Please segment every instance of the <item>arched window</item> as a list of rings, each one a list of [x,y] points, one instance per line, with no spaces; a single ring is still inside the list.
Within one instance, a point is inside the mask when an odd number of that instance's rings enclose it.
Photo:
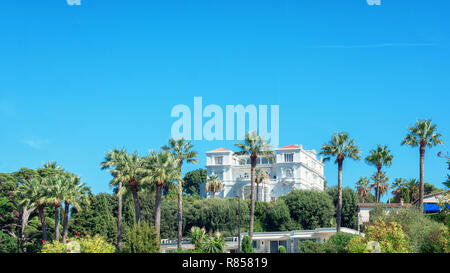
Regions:
[[[292,171],[292,169],[288,168],[286,168],[285,171],[285,177],[292,177],[293,176]]]

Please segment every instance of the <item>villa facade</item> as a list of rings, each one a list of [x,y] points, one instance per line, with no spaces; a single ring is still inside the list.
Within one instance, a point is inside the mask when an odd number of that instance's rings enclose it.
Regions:
[[[258,185],[258,195],[256,200],[265,201],[273,201],[286,194],[294,189],[314,189],[320,191],[324,191],[324,166],[322,156],[318,159],[315,150],[307,150],[303,149],[302,145],[289,145],[274,150],[274,158],[270,159],[260,155],[257,160],[257,167],[266,173],[264,181]],[[206,163],[207,175],[217,175],[223,183],[223,190],[214,195],[221,198],[238,196],[243,199],[249,199],[251,190],[250,179],[250,159],[248,155],[237,155],[232,151],[224,148],[221,148],[206,152]],[[205,185],[203,184],[200,191],[201,196],[205,198],[212,197],[211,193],[205,191]]]

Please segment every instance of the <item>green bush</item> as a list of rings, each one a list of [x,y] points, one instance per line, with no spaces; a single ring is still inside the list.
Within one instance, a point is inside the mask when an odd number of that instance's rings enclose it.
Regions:
[[[295,225],[290,228],[299,229],[307,229],[311,230],[316,228],[329,227],[335,211],[332,201],[332,199],[327,193],[314,190],[294,190],[282,197],[290,211],[290,215]]]
[[[0,232],[0,253],[12,253],[17,252],[17,243],[16,239],[15,239],[7,234],[6,234],[1,231]]]
[[[316,241],[314,240],[306,240],[302,241],[298,241],[299,253],[325,253],[325,251],[324,244]]]
[[[347,246],[351,239],[356,236],[357,235],[355,235],[339,232],[332,236],[325,244],[325,252],[330,253],[348,253]]]
[[[68,253],[71,251],[67,248],[66,244],[56,241],[52,241],[54,242],[44,242],[41,251],[41,253]]]
[[[242,253],[253,253],[253,246],[249,236],[248,237],[247,235],[243,237],[242,244]]]
[[[205,253],[224,253],[225,249],[225,244],[224,237],[218,232],[216,232],[213,236],[207,237],[202,246],[202,251]]]
[[[445,229],[445,226],[441,223],[439,223],[430,219],[425,215],[417,208],[405,208],[399,210],[390,212],[390,213],[382,217],[383,221],[388,222],[395,222],[403,226],[405,231],[408,235],[412,248],[412,252],[423,253],[432,252],[434,248],[430,247],[430,236],[439,232]]]
[[[402,226],[395,222],[386,223],[382,220],[375,222],[375,224],[368,226],[367,230],[364,238],[360,237],[356,237],[351,239],[348,245],[348,252],[367,252],[365,248],[369,242],[373,241],[378,242],[383,253],[407,253],[411,252],[411,248],[409,240],[407,235]]]
[[[278,250],[278,253],[286,253],[286,248],[284,246],[280,246]]]
[[[158,253],[160,250],[160,246],[159,239],[157,235],[154,227],[149,225],[149,223],[143,220],[140,225],[134,224],[132,228],[127,232],[126,241],[124,245],[123,252],[128,253]]]
[[[94,237],[87,236],[83,238],[75,239],[80,243],[80,247],[81,253],[114,253],[115,249],[114,245],[111,244],[106,241],[103,237],[99,235],[95,235]]]
[[[450,247],[449,245],[450,235],[448,230],[445,226],[442,230],[436,233],[431,235],[427,238],[425,239],[424,240],[420,248],[421,252],[426,253],[450,253]]]
[[[359,201],[358,196],[354,190],[347,187],[342,189],[342,205],[341,222],[341,226],[344,227],[355,229],[357,228],[357,205]],[[338,190],[337,185],[326,190],[326,193],[329,194],[333,201],[334,206],[337,207],[338,197]],[[336,214],[333,215],[336,217]]]

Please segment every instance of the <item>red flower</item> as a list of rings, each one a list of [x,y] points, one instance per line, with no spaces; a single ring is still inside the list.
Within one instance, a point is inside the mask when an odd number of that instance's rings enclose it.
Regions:
[[[77,237],[81,237],[81,234],[79,233],[76,234]]]
[[[45,243],[47,241],[43,240],[42,239],[42,243]]]

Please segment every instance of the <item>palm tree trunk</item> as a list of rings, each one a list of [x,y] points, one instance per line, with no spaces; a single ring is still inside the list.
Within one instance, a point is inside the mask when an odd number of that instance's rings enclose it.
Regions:
[[[54,211],[55,219],[55,230],[54,239],[55,241],[59,241],[60,229],[59,230],[60,224],[60,204],[56,204],[55,207],[55,213]]]
[[[133,198],[135,210],[135,215],[137,225],[138,224],[140,224],[141,213],[140,212],[140,206],[138,197],[136,181],[135,182],[134,180],[129,183],[131,184],[130,186]]]
[[[254,220],[255,202],[255,176],[256,162],[257,156],[254,152],[250,157],[251,161],[251,194],[250,198],[251,198],[250,218],[249,234],[250,240],[252,243],[253,237]]]
[[[161,197],[162,185],[160,184],[158,184],[156,189],[155,196],[155,227],[157,235],[158,241],[160,237],[160,229],[161,211]]]
[[[65,243],[66,243],[67,232],[68,228],[68,219],[70,203],[68,202],[63,202],[65,203],[64,210],[63,228],[62,242]]]
[[[28,224],[30,214],[35,210],[35,206],[29,209],[25,206],[19,211],[21,211],[20,216],[20,220],[19,239],[19,245],[20,251],[25,252],[26,252],[26,249],[23,247],[25,239],[25,229]]]
[[[422,210],[423,208],[424,188],[424,163],[425,147],[426,147],[425,145],[421,143],[420,150],[420,181],[419,200],[419,205]]]
[[[122,247],[122,206],[123,208],[122,201],[122,195],[120,195],[118,194],[118,219],[117,242],[117,250],[120,251],[121,251]],[[119,182],[118,191],[118,193],[119,193],[122,187],[122,182]]]
[[[178,182],[178,223],[177,242],[177,246],[179,249],[182,245],[182,209],[183,211],[182,197],[183,187],[181,177],[180,179]],[[181,159],[179,162],[179,172],[180,176],[181,176],[182,164],[183,161]]]
[[[39,217],[42,227],[42,233],[43,239],[44,241],[48,241],[47,229],[46,228],[45,214],[43,205],[38,205],[37,210],[38,208]]]
[[[341,222],[342,204],[342,160],[338,161],[338,194],[337,211],[336,220],[337,228],[337,232],[340,232],[341,226]]]
[[[376,202],[379,203],[380,201],[380,190],[381,180],[380,182],[381,178],[381,168],[378,167],[377,170],[377,185],[376,198]]]

